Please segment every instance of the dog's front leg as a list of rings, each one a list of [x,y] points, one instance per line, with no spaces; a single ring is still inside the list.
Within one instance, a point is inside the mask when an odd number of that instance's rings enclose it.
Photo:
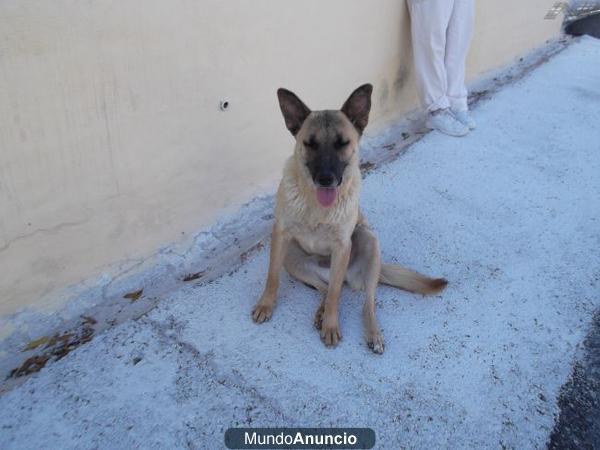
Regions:
[[[326,346],[336,346],[341,337],[339,326],[338,307],[342,288],[349,262],[351,245],[351,241],[346,242],[336,247],[332,253],[330,271],[330,279],[327,294],[323,302],[323,314],[320,335],[322,340]]]
[[[276,222],[273,227],[270,252],[270,258],[268,274],[266,285],[262,296],[253,309],[252,315],[254,322],[261,323],[267,321],[271,318],[276,301],[280,274],[289,241],[289,236]]]

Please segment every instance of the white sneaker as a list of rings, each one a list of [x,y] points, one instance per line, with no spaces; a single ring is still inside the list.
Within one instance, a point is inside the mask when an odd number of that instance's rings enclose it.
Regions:
[[[460,111],[455,110],[451,110],[452,113],[456,119],[471,130],[475,129],[476,128],[476,124],[472,116],[468,110]]]
[[[447,135],[459,137],[466,135],[469,131],[469,127],[465,125],[456,119],[449,109],[444,109],[442,110],[438,110],[428,115],[426,122],[426,126],[430,129],[436,130]]]

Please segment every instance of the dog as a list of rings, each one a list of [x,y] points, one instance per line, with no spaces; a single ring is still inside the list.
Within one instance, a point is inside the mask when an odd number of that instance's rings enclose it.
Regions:
[[[359,199],[361,180],[359,161],[359,141],[367,124],[371,107],[372,85],[366,84],[357,88],[346,101],[340,110],[311,111],[293,92],[282,88],[277,91],[280,108],[287,128],[295,138],[294,153],[286,162],[276,198],[268,274],[264,291],[252,311],[253,320],[259,324],[271,319],[276,301],[280,274],[282,266],[293,277],[319,291],[323,298],[315,316],[314,323],[324,344],[329,347],[337,345],[341,338],[338,316],[338,309],[342,287],[345,281],[352,289],[365,291],[366,297],[363,310],[366,343],[372,352],[383,354],[385,343],[375,315],[375,297],[377,285],[381,283],[424,295],[438,293],[446,287],[447,281],[441,278],[431,278],[399,266],[381,263],[378,239],[360,210]]]

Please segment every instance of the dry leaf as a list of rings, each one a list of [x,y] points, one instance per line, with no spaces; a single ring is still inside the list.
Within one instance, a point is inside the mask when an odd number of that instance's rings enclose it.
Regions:
[[[88,324],[93,325],[97,323],[97,320],[90,316],[81,315],[80,317],[83,319],[82,323],[84,324]]]
[[[71,332],[66,332],[61,335],[57,334],[51,337],[43,337],[29,343],[26,349],[33,349],[42,345],[46,344],[41,354],[36,355],[29,358],[20,366],[14,369],[10,372],[9,377],[18,377],[25,376],[38,371],[45,366],[48,361],[56,361],[62,358],[81,345],[90,341],[94,335],[94,329],[88,325],[84,325],[78,329]]]
[[[27,346],[22,350],[23,352],[27,351],[32,350],[48,342],[50,338],[48,336],[44,336],[37,339],[33,340],[27,344]]]
[[[182,278],[182,281],[187,282],[192,281],[198,279],[203,275],[204,275],[205,271],[201,271],[201,272],[192,273],[187,275]]]
[[[16,378],[36,372],[42,369],[46,364],[50,356],[42,355],[40,356],[34,356],[26,360],[20,367],[13,369],[10,373],[8,377]]]
[[[143,290],[144,289],[140,289],[140,290],[126,294],[125,293],[124,298],[129,299],[132,301],[136,301],[137,300],[142,296]]]

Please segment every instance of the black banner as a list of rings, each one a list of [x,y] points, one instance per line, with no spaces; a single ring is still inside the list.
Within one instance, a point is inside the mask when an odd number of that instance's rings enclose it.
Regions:
[[[370,449],[374,447],[376,439],[374,430],[367,428],[229,428],[225,434],[225,445],[230,449]]]

